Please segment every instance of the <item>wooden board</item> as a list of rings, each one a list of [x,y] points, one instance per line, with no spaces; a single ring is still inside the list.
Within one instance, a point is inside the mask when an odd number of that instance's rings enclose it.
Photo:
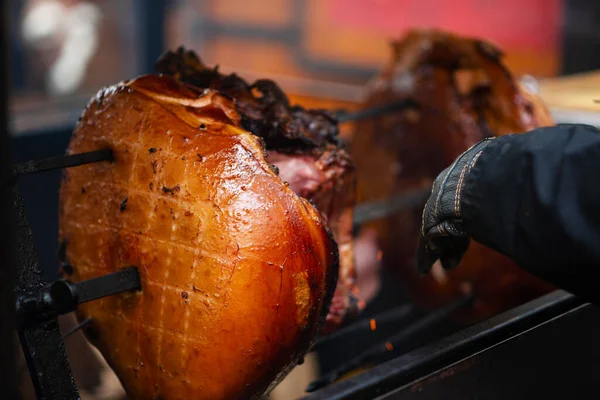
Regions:
[[[600,70],[591,72],[561,77],[544,79],[539,81],[539,93],[551,112],[557,123],[584,123],[600,127]]]
[[[600,104],[594,101],[600,101],[600,70],[587,73],[579,74],[556,78],[551,78],[540,81],[540,94],[546,103],[552,107],[571,109],[582,111],[589,111],[600,112]]]

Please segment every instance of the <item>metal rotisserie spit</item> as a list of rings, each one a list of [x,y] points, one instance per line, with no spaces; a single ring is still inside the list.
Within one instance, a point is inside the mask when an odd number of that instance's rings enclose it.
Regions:
[[[484,397],[503,399],[508,397],[523,398],[541,395],[551,398],[565,397],[573,393],[572,387],[600,394],[600,386],[594,378],[597,374],[600,348],[594,339],[600,332],[599,309],[564,291],[557,290],[516,307],[489,318],[490,312],[480,305],[488,301],[484,291],[470,288],[443,294],[429,302],[408,293],[396,296],[394,305],[387,304],[381,309],[369,308],[361,299],[351,272],[336,274],[337,287],[326,279],[324,289],[314,282],[306,287],[311,294],[313,310],[305,312],[307,321],[318,315],[322,317],[321,322],[303,322],[313,328],[324,329],[325,334],[311,337],[306,340],[290,339],[291,346],[311,344],[302,354],[294,353],[284,360],[273,359],[288,368],[290,363],[302,362],[304,353],[317,354],[322,360],[321,376],[308,386],[306,399],[357,399],[370,398],[395,399]],[[121,263],[115,272],[107,270],[98,276],[82,278],[81,265],[72,265],[66,254],[68,241],[62,241],[57,254],[61,269],[65,274],[62,279],[48,280],[44,276],[35,246],[52,239],[36,232],[40,215],[55,212],[59,208],[47,190],[58,190],[63,171],[81,171],[108,170],[123,154],[123,150],[117,146],[85,150],[88,142],[66,155],[60,157],[71,134],[70,130],[45,134],[47,138],[54,135],[55,145],[41,151],[41,157],[32,157],[25,145],[28,139],[14,140],[18,163],[13,165],[3,175],[3,186],[13,214],[15,227],[11,276],[15,278],[10,288],[14,298],[2,303],[2,314],[12,315],[37,399],[78,399],[80,395],[65,348],[65,343],[79,329],[94,333],[94,324],[111,312],[99,314],[102,304],[117,304],[121,306],[135,296],[149,296],[148,265],[143,263]],[[334,154],[340,141],[326,131],[328,126],[361,121],[358,126],[376,123],[375,131],[390,123],[406,128],[433,109],[440,111],[443,107],[426,103],[427,99],[407,93],[382,90],[358,112],[339,111],[310,114],[285,103],[287,99],[277,86],[262,82],[249,88],[229,76],[219,76],[216,69],[189,70],[185,62],[172,70],[172,64],[163,67],[163,74],[172,74],[175,81],[181,81],[176,96],[157,87],[152,79],[127,82],[120,90],[129,93],[136,91],[154,99],[175,114],[183,115],[192,109],[208,113],[218,123],[239,124],[253,133],[266,127],[270,117],[278,121],[263,139],[267,142],[266,151],[278,168],[266,169],[264,175],[271,178],[287,173],[289,165],[302,164],[304,172],[320,162],[345,165],[345,157],[326,159],[325,154]],[[327,240],[336,239],[340,245],[339,269],[344,270],[344,256],[352,258],[351,243],[362,229],[370,224],[381,227],[383,221],[396,221],[391,224],[401,225],[403,220],[393,220],[397,215],[407,215],[421,209],[429,193],[428,189],[403,178],[386,188],[386,196],[369,198],[363,194],[363,201],[350,208],[351,219],[343,220],[332,205],[329,215],[318,208],[329,201],[345,210],[352,201],[345,198],[342,189],[329,197],[301,181],[294,181],[293,176],[288,182],[295,192],[309,192],[302,196],[310,199],[330,222],[339,219],[345,221],[332,227]],[[496,64],[498,55],[479,42],[473,47],[484,54],[475,76],[469,76],[470,63],[458,67],[458,74],[469,83],[454,89],[469,92],[469,106],[478,124],[471,133],[473,137],[497,134],[494,126],[485,125],[486,117],[498,115],[493,103],[486,99],[492,89],[481,90],[481,86],[488,87],[490,83],[477,74],[488,68],[506,73]],[[129,350],[105,344],[102,352],[109,355],[110,360],[130,393],[146,398],[155,392],[155,398],[170,399],[161,391],[166,387],[190,384],[174,374],[163,374],[156,388],[138,389],[126,381],[143,375],[141,369],[150,367],[147,360],[138,360],[137,366],[124,365],[119,355]],[[296,124],[307,123],[306,137],[279,135],[281,113],[289,113],[289,131],[295,134]],[[57,317],[81,309],[78,325],[61,334]],[[393,245],[389,245],[382,257],[392,257],[392,262],[402,262],[402,268],[409,268],[411,264],[403,249],[399,249],[400,256],[393,254]],[[119,213],[136,208],[133,196],[124,196],[114,210]],[[380,150],[393,147],[391,143],[379,143],[375,137],[373,148],[383,155],[377,162],[388,161],[395,156]],[[154,188],[166,196],[175,196],[186,187],[165,185]],[[208,106],[196,101],[217,88],[228,96],[215,95]],[[393,281],[394,272],[387,271],[382,280],[383,291],[392,292],[398,287],[384,282],[388,278]],[[390,226],[384,226],[381,237],[388,241],[396,236]],[[104,106],[119,107],[119,102],[109,99],[114,93],[107,92]],[[296,222],[297,233],[305,229],[314,233],[313,225]],[[153,157],[163,148],[146,147],[143,154]],[[299,139],[303,151],[288,152],[290,145]],[[181,301],[187,304],[190,295],[187,291],[173,287],[174,291],[181,290]],[[284,288],[282,264],[279,293],[297,293]],[[228,380],[225,375],[222,383],[204,385],[214,390],[226,385]],[[353,235],[345,238],[342,226],[353,226]],[[80,195],[97,195],[92,189],[82,186]],[[289,312],[278,301],[273,313]],[[187,85],[203,89],[182,95]],[[450,63],[445,63],[442,56],[433,55],[445,70]],[[240,121],[228,114],[231,108],[241,113]],[[322,226],[321,217],[310,216],[314,226]],[[224,251],[239,255],[240,247],[232,249],[225,244]],[[205,162],[208,149],[206,154],[197,153],[195,162]],[[181,216],[171,207],[169,216],[174,221]],[[427,287],[440,284],[439,277],[433,276]],[[136,334],[144,335],[145,324],[135,328]],[[411,149],[400,142],[393,145],[407,152]],[[460,41],[457,51],[474,44]],[[257,90],[262,93],[249,100],[245,96]],[[486,265],[475,265],[471,259],[471,270],[483,269]],[[419,160],[411,159],[415,168],[421,172]],[[469,279],[459,276],[442,276],[442,279]],[[265,389],[268,383],[257,384],[256,392]],[[310,117],[322,123],[317,131]],[[336,179],[347,179],[343,172],[337,171]],[[191,161],[190,154],[186,153],[179,161]],[[235,107],[223,103],[236,98]],[[233,136],[237,133],[230,127],[224,129]],[[332,302],[335,307],[328,309],[322,305]],[[102,104],[89,113],[97,115]],[[375,178],[374,185],[367,193],[377,191]],[[424,291],[416,283],[412,288],[417,291]],[[120,311],[123,318],[135,315]],[[464,316],[481,313],[477,319]],[[163,337],[168,330],[163,326],[160,330]],[[424,172],[423,180],[434,178]],[[368,141],[354,146],[371,146]],[[286,336],[278,333],[278,340],[285,340]],[[377,179],[387,179],[383,171]],[[189,217],[194,213],[187,211],[182,217]],[[202,122],[197,129],[207,129]],[[183,118],[189,123],[190,117],[186,114]],[[8,109],[3,98],[3,111]],[[421,132],[427,132],[428,127],[421,127]],[[159,167],[152,163],[150,171]],[[342,356],[340,349],[348,349]],[[434,37],[434,48],[439,44]],[[395,51],[402,52],[398,44]],[[160,365],[157,370],[168,369]],[[417,79],[427,81],[427,76]],[[82,228],[92,228],[90,223]],[[290,206],[291,213],[297,209]]]

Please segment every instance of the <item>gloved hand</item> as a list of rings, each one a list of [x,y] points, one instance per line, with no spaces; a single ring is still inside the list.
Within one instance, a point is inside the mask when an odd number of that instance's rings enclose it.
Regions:
[[[453,164],[440,173],[434,182],[431,194],[425,206],[422,217],[421,233],[417,255],[417,266],[420,272],[424,273],[429,272],[434,263],[439,260],[445,269],[455,268],[460,262],[470,243],[470,238],[464,230],[461,215],[461,195],[464,181],[484,149],[494,138],[490,137],[481,141],[470,148],[455,160]]]

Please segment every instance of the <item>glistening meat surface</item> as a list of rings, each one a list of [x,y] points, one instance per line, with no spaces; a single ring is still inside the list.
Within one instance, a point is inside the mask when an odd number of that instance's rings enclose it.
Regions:
[[[240,126],[262,139],[268,154],[268,162],[278,167],[280,175],[297,194],[311,201],[326,219],[340,250],[340,274],[331,309],[322,332],[326,334],[336,329],[339,325],[357,315],[364,302],[358,300],[358,290],[355,283],[354,245],[352,235],[352,214],[356,199],[356,174],[354,165],[339,139],[337,122],[327,110],[307,110],[302,107],[290,105],[288,98],[274,82],[266,79],[256,81],[251,85],[235,74],[225,75],[220,73],[217,68],[206,67],[193,52],[181,48],[174,52],[167,52],[157,63],[157,71],[198,88],[217,90],[232,99],[240,116]]]
[[[60,239],[64,244],[66,260],[73,268],[62,272],[75,282],[103,275],[131,265],[138,265],[143,289],[140,293],[125,293],[84,304],[78,310],[79,319],[93,318],[86,334],[115,371],[131,399],[210,399],[255,398],[274,386],[301,359],[320,330],[329,307],[338,276],[338,250],[322,216],[309,202],[295,194],[268,165],[257,137],[239,127],[239,116],[232,102],[214,91],[203,92],[168,77],[146,76],[103,90],[86,108],[69,144],[69,154],[108,148],[112,149],[115,161],[80,166],[65,170],[60,192]]]
[[[351,152],[359,174],[359,202],[383,199],[419,189],[430,189],[435,177],[469,147],[485,137],[524,132],[539,126],[553,124],[548,111],[538,98],[521,87],[504,64],[502,51],[487,41],[463,37],[436,30],[414,30],[392,43],[390,61],[369,84],[364,108],[400,101],[410,100],[418,106],[358,122],[351,142]],[[370,225],[377,231],[382,250],[384,266],[394,272],[416,302],[430,308],[439,307],[461,295],[465,287],[471,287],[477,297],[474,306],[461,314],[460,320],[468,322],[486,318],[536,297],[551,289],[548,285],[526,273],[504,256],[473,242],[462,262],[455,270],[444,271],[438,264],[428,276],[418,276],[414,260],[419,235],[422,207],[416,207]]]

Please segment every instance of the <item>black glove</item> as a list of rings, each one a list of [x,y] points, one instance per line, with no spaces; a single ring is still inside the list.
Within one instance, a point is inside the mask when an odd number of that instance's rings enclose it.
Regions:
[[[422,217],[421,233],[417,255],[417,266],[420,272],[424,273],[429,272],[434,263],[439,260],[445,269],[455,268],[460,262],[470,243],[470,238],[464,230],[461,215],[461,196],[464,181],[484,149],[494,138],[490,137],[483,140],[470,148],[455,160],[453,164],[444,170],[435,180],[430,196],[425,206]]]

